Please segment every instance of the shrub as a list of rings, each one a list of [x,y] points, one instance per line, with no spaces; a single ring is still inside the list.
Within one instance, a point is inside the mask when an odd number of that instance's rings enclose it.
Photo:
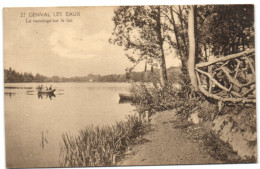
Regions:
[[[152,114],[158,111],[170,110],[171,109],[176,109],[178,114],[184,119],[187,119],[190,114],[196,109],[200,111],[200,116],[205,120],[209,119],[211,113],[215,111],[216,107],[209,103],[205,100],[204,96],[196,92],[188,85],[182,85],[181,88],[177,88],[175,83],[169,83],[163,88],[156,83],[150,84],[140,83],[138,84],[133,84],[132,88],[131,93],[133,97],[133,104],[136,108],[139,113],[143,113],[143,112],[147,111]]]
[[[256,132],[256,105],[247,105],[235,104],[237,105],[226,106],[223,110],[222,114],[230,114],[229,119],[229,121],[233,123],[233,127],[240,128],[240,130],[241,132],[246,131],[251,131],[252,133]]]
[[[138,84],[133,84],[132,88],[131,93],[133,97],[133,101],[132,102],[138,112],[141,113],[147,111],[151,114],[157,112],[155,111],[160,111],[172,109],[176,107],[176,103],[179,103],[175,100],[179,98],[177,97],[178,93],[178,89],[173,85],[175,84],[169,84],[167,85],[163,88],[156,83],[150,84],[144,83],[140,83]]]

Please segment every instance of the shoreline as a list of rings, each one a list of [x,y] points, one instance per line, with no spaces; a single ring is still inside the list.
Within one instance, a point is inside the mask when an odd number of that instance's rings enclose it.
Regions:
[[[198,142],[194,142],[187,137],[179,128],[175,128],[178,124],[175,123],[178,121],[176,114],[176,110],[168,110],[166,111],[158,112],[151,117],[151,123],[152,129],[147,133],[143,137],[143,141],[140,142],[140,144],[131,146],[129,150],[123,155],[125,155],[117,164],[117,166],[126,166],[161,165],[171,165],[194,164],[219,164],[223,161],[216,160],[211,157],[203,148]]]
[[[243,159],[233,150],[231,145],[221,140],[220,137],[213,133],[213,121],[207,121],[196,124],[181,118],[177,113],[177,109],[171,109],[173,110],[160,111],[152,115],[147,124],[147,118],[143,119],[138,118],[135,116],[128,116],[129,120],[117,122],[115,125],[106,126],[90,127],[88,126],[85,130],[81,130],[79,136],[73,138],[65,134],[62,136],[65,144],[65,148],[63,152],[67,153],[66,158],[73,157],[71,160],[80,159],[86,159],[90,160],[89,162],[77,161],[67,163],[66,160],[62,166],[65,167],[112,166],[140,166],[163,165],[180,165],[187,164],[191,165],[196,164],[222,164],[245,163],[257,163],[254,158]],[[80,155],[81,153],[90,156],[87,158]],[[86,146],[80,147],[81,144],[86,144]],[[95,150],[91,150],[91,147],[95,147]],[[70,150],[73,146],[75,150]],[[115,139],[113,135],[117,135]],[[79,154],[76,156],[72,155],[74,154]],[[118,144],[121,146],[114,146]]]
[[[176,112],[176,108],[172,110],[169,110],[158,112],[151,117],[151,129],[143,135],[142,139],[140,139],[138,144],[130,146],[121,159],[117,162],[116,166],[130,166],[165,165],[202,164],[223,164],[246,163],[256,163],[256,159],[253,157],[245,159],[241,157],[233,150],[232,145],[221,140],[213,131],[212,123],[208,121],[195,124],[188,121],[181,121]]]
[[[60,152],[61,156],[60,161],[61,167],[72,167],[107,166],[114,166],[116,162],[116,158],[122,156],[127,149],[129,145],[133,144],[137,138],[139,138],[143,135],[145,131],[145,127],[139,120],[136,115],[127,115],[126,120],[117,122],[113,125],[109,125],[97,126],[89,125],[84,129],[79,131],[78,135],[73,137],[67,133],[64,133],[62,136],[63,143],[60,148]]]

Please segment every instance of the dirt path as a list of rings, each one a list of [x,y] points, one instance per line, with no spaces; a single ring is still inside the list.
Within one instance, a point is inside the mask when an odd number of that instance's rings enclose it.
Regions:
[[[127,166],[132,165],[157,165],[180,164],[199,164],[222,163],[219,161],[217,161],[210,157],[199,145],[199,143],[194,142],[190,140],[182,133],[181,129],[175,129],[173,121],[176,120],[175,111],[164,111],[157,114],[153,116],[151,121],[153,130],[143,137],[148,140],[140,145],[134,146],[131,151],[130,149],[126,154],[125,158],[120,162],[116,165],[123,165]]]

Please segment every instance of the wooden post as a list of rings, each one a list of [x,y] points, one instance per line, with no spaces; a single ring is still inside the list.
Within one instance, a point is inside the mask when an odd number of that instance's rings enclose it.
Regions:
[[[218,101],[218,111],[221,112],[223,107],[223,102],[222,101]]]
[[[149,122],[149,115],[148,111],[145,111],[146,121],[147,122]]]
[[[116,163],[116,154],[113,154],[112,160],[112,164],[115,165]]]
[[[142,113],[141,112],[137,113],[139,114],[139,122],[143,123],[142,122]]]
[[[212,80],[208,78],[209,79],[208,82],[209,83],[208,88],[209,93],[211,93],[212,92],[213,82]],[[213,76],[213,66],[211,65],[208,66],[208,71],[211,76]],[[212,55],[211,57],[210,55],[208,61],[210,61],[214,60],[214,56]]]

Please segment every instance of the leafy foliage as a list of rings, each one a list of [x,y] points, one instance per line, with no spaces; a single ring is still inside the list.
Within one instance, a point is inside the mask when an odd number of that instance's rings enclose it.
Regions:
[[[240,52],[250,48],[254,47],[254,5],[207,5],[205,6],[199,6],[197,12],[197,21],[198,25],[197,38],[199,54],[198,57],[201,58],[206,57],[210,55],[216,55],[214,56],[223,55],[227,55]],[[208,49],[208,53],[206,52]]]
[[[63,142],[61,146],[60,153],[60,162],[63,167],[75,167],[98,166],[109,166],[113,165],[113,155],[123,155],[129,145],[133,143],[136,138],[142,136],[144,133],[144,125],[140,122],[136,116],[132,116],[128,115],[126,121],[117,122],[115,125],[109,126],[98,126],[96,127],[92,126],[88,126],[84,129],[79,132],[79,135],[74,137],[70,136],[66,133],[62,135]]]
[[[219,136],[212,132],[208,132],[210,133],[205,133],[202,138],[205,149],[210,155],[211,156],[215,159],[230,163],[255,163],[256,161],[255,157],[247,157],[247,159],[242,159],[242,158],[238,156],[237,152],[235,152],[229,144],[219,139]]]
[[[43,80],[47,77],[42,76],[38,74],[35,77],[31,74],[33,73],[19,73],[14,70],[11,68],[7,69],[9,70],[5,69],[4,72],[4,82],[31,82],[35,80]]]
[[[156,111],[160,111],[172,109],[176,107],[176,100],[175,100],[178,93],[173,84],[171,86],[169,83],[164,87],[163,88],[156,82],[151,85],[143,83],[137,84],[133,84],[133,86],[131,92],[133,99],[132,103],[136,106],[136,108],[139,113],[143,113],[147,111],[151,114],[155,113]]]
[[[133,53],[126,56],[133,62],[140,62],[141,60],[148,59],[151,63],[153,58],[157,58],[160,54],[158,53],[159,49],[158,41],[159,41],[156,30],[158,26],[156,22],[156,17],[157,13],[155,7],[151,6],[126,6],[124,7],[119,7],[114,11],[115,15],[114,14],[113,20],[115,24],[115,28],[113,33],[113,37],[110,40],[111,43],[116,44],[120,46],[123,46],[126,51],[130,51]],[[138,56],[132,55],[137,54]]]
[[[201,95],[196,92],[190,87],[184,85],[180,87],[180,85],[175,83],[168,83],[165,87],[161,87],[155,80],[153,84],[141,83],[138,84],[134,83],[132,88],[131,93],[133,97],[133,105],[135,105],[138,112],[143,114],[146,110],[151,114],[155,113],[155,112],[173,109],[176,109],[178,114],[184,119],[187,119],[189,115],[195,110],[193,109],[200,110],[200,116],[206,120],[210,119],[210,114],[212,113],[212,109],[208,109],[209,103],[205,100],[204,96]],[[216,110],[216,107],[211,105],[210,107],[213,107],[214,111]]]
[[[27,82],[91,82],[128,82],[129,80],[126,76],[125,74],[120,74],[100,75],[90,74],[86,76],[82,77],[78,76],[72,77],[65,77],[55,76],[49,77],[42,75],[38,73],[35,76],[31,73],[20,73],[15,71],[14,69],[10,68],[9,70],[5,69],[4,72],[4,82],[6,83]],[[136,82],[151,82],[154,78],[159,79],[159,70],[157,69],[152,70],[154,71],[138,72],[134,72],[134,71],[129,74],[131,81]],[[167,69],[167,76],[168,76],[170,80],[177,82],[181,82],[181,80],[178,76],[182,73],[181,72],[179,67],[171,67]]]
[[[165,30],[163,21],[161,18],[162,10],[160,6],[126,6],[117,8],[114,12],[115,14],[113,18],[115,25],[113,33],[112,32],[113,38],[109,39],[110,43],[118,45],[124,47],[128,59],[134,63],[133,67],[127,69],[127,72],[131,72],[137,64],[144,60],[148,63],[152,65],[154,61],[159,64],[160,68],[159,70],[160,74],[160,82],[163,86],[166,84],[167,78],[165,58],[165,51],[164,47],[166,30]]]
[[[233,126],[233,128],[239,129],[241,131],[239,132],[249,131],[253,133],[257,132],[256,131],[256,105],[252,105],[250,104],[246,105],[242,104],[238,104],[230,106],[227,105],[221,113],[224,114],[229,114],[229,122],[232,122]]]

